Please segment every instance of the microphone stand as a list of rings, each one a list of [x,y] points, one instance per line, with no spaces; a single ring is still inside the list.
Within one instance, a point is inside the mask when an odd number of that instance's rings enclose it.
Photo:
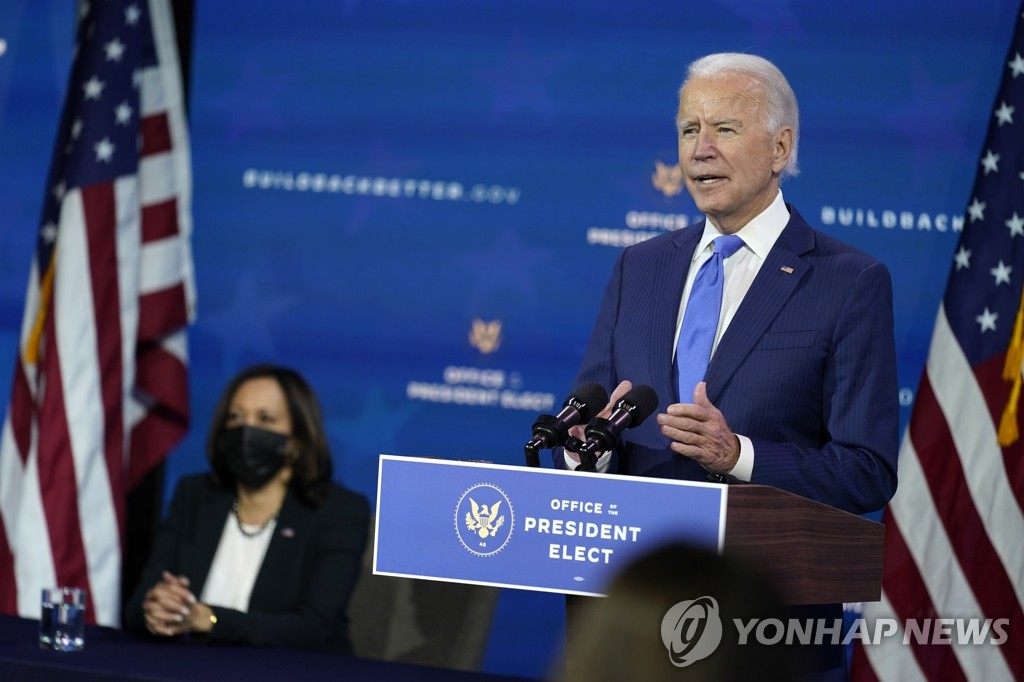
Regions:
[[[539,448],[532,446],[533,440],[525,444],[524,448],[525,458],[527,466],[537,468],[540,466],[539,461]]]
[[[541,414],[532,428],[533,438],[524,445],[524,452],[527,466],[536,468],[540,466],[539,459],[539,451],[544,448],[545,443],[560,442],[564,437],[556,426],[557,419],[554,415]]]
[[[567,440],[564,446],[566,450],[578,454],[580,459],[580,464],[576,470],[587,472],[596,472],[596,466],[597,456],[594,452],[594,449],[585,447],[585,443],[574,436],[570,436]]]

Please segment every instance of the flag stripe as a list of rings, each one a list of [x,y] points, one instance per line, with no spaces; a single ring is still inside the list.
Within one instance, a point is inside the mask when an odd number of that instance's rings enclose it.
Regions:
[[[180,239],[175,237],[148,243],[143,246],[139,255],[140,267],[138,286],[139,292],[143,297],[176,287],[183,287],[180,275],[182,265],[181,260],[185,255],[180,247]],[[165,330],[178,329],[184,322],[184,318],[180,315],[167,320]],[[149,304],[145,300],[139,303],[143,309]]]
[[[44,495],[44,505],[50,518],[76,520],[65,524],[79,531],[58,536],[50,533],[55,557],[61,557],[62,542],[68,543],[67,567],[73,566],[73,574],[60,584],[90,585],[91,622],[118,622],[118,601],[114,598],[119,588],[121,534],[118,519],[124,515],[120,481],[120,443],[111,472],[110,455],[105,447],[109,437],[124,438],[117,421],[120,416],[120,376],[121,348],[118,311],[120,293],[116,278],[114,230],[119,219],[113,208],[113,188],[107,184],[67,192],[61,215],[61,236],[55,253],[58,276],[55,280],[53,316],[57,332],[54,350],[60,364],[61,407],[67,415],[65,425],[69,441],[57,455],[73,461],[77,504],[75,517],[67,516]],[[106,386],[108,374],[116,374],[111,387]],[[119,430],[110,435],[111,419]],[[59,579],[62,560],[55,558]],[[114,393],[107,406],[104,393]],[[76,563],[80,552],[84,563],[81,567]],[[52,386],[47,372],[47,391]],[[44,405],[41,414],[49,413]]]
[[[181,193],[177,191],[176,180],[174,173],[179,162],[177,153],[172,154],[166,153],[144,157],[140,159],[139,172],[141,194],[140,199],[143,206],[149,206],[174,199],[182,200]],[[179,222],[184,217],[179,205]],[[185,234],[185,230],[178,230]]]
[[[143,116],[140,123],[141,129],[141,144],[140,155],[145,156],[171,151],[172,143],[166,112],[162,111],[152,115]]]
[[[149,342],[140,344],[140,361],[135,394],[130,405],[133,409],[132,428],[132,450],[129,462],[128,480],[132,485],[146,474],[158,460],[153,454],[160,451],[159,444],[173,444],[183,435],[187,427],[187,402],[184,398],[187,394],[187,369],[182,355],[184,334],[178,332],[162,340],[160,344]],[[149,448],[135,447],[141,443],[151,444]],[[146,410],[145,405],[155,406]]]
[[[14,568],[14,557],[12,553],[5,529],[4,518],[0,514],[0,612],[11,613],[17,613],[17,601],[16,580]]]
[[[48,415],[48,426],[38,432],[38,473],[42,504],[46,512],[46,521],[58,585],[83,586],[91,596],[92,590],[87,573],[78,512],[77,487],[73,459],[66,455],[72,448],[65,412],[61,370],[57,347],[56,320],[51,316],[46,326],[45,342],[47,349],[42,364],[47,380],[43,393],[40,411]],[[90,608],[90,622],[95,622],[95,609]]]
[[[985,556],[985,564],[991,568],[975,577],[991,587],[992,572],[999,571],[1003,580],[999,588],[1004,598],[1016,596],[1016,613],[1020,614],[1024,595],[1014,589],[1014,583],[1024,586],[1024,518],[1018,497],[1011,488],[1003,464],[1003,455],[997,441],[996,426],[990,420],[982,391],[948,324],[944,309],[940,309],[934,331],[930,359],[927,364],[927,382],[922,382],[922,388],[928,391],[934,386],[935,394],[928,393],[929,399],[937,400],[948,424],[943,420],[934,426],[949,429],[944,435],[952,447],[946,450],[929,451],[929,457],[922,463],[930,481],[935,481],[947,471],[954,481],[936,492],[935,497],[959,506],[960,519],[969,513],[985,528],[974,534],[967,533],[954,543],[965,548],[975,548],[975,542],[983,542],[995,551]],[[922,438],[931,432],[929,414],[916,429]],[[943,509],[948,528],[957,515],[951,509]],[[1001,370],[1004,356],[999,355],[982,365],[996,365]],[[1011,579],[1007,582],[1004,567],[1013,567]],[[969,492],[954,490],[965,482]]]
[[[909,618],[969,617],[982,615],[969,583],[955,557],[956,553],[941,522],[913,441],[905,436],[901,450],[899,471],[901,491],[889,505],[890,516],[886,519],[886,572],[882,584],[897,613],[904,622]],[[1013,679],[997,647],[936,645],[926,646],[912,644],[921,669],[925,671],[929,680],[945,680],[953,669],[953,653],[961,667],[961,673],[970,679],[987,680]],[[896,675],[884,679],[902,679],[906,671],[900,670]],[[913,420],[920,416],[916,402]]]
[[[148,340],[158,338],[167,333],[167,330],[182,326],[187,322],[187,315],[185,311],[185,289],[182,283],[167,289],[146,294],[140,309],[138,336],[139,340]]]
[[[0,465],[0,484],[4,497],[0,503],[11,551],[14,556],[14,570],[17,589],[17,612],[28,617],[38,617],[40,588],[58,584],[45,512],[43,508],[41,483],[38,470],[38,457],[34,454],[22,467],[15,457],[4,457]],[[5,427],[2,444],[9,449],[12,443]],[[26,589],[26,585],[34,586],[32,590]]]
[[[40,588],[61,584],[85,587],[89,597],[88,620],[105,625],[119,625],[121,557],[127,487],[168,453],[188,426],[186,327],[194,313],[195,297],[189,240],[191,232],[188,144],[172,20],[167,0],[110,0],[82,5],[70,78],[45,193],[8,410],[0,441],[0,583],[0,610],[38,618]],[[108,59],[106,48],[116,42],[122,46],[121,59]],[[137,387],[138,375],[161,386]],[[92,96],[82,85],[95,80]]]
[[[177,214],[178,210],[176,200],[172,198],[167,200],[143,206],[141,221],[143,243],[153,242],[160,239],[178,236]]]
[[[97,391],[102,413],[93,415],[87,425],[75,423],[73,432],[84,431],[82,438],[88,448],[102,448],[102,458],[95,452],[76,452],[76,463],[85,460],[89,469],[78,476],[81,511],[89,520],[82,528],[89,574],[95,593],[93,601],[97,616],[104,622],[117,622],[120,600],[113,598],[119,589],[121,568],[120,550],[124,531],[125,505],[124,470],[124,369],[130,366],[133,349],[124,347],[122,329],[123,321],[135,319],[130,295],[123,290],[119,278],[125,266],[119,264],[121,248],[119,244],[123,233],[132,234],[133,218],[137,213],[135,193],[129,189],[129,201],[124,201],[116,194],[123,192],[125,185],[119,181],[114,185],[107,183],[85,187],[81,191],[84,225],[88,242],[88,272],[93,301],[93,321],[96,337],[95,358],[82,355],[77,362],[82,366],[95,367],[97,374],[87,381],[89,393]]]
[[[97,357],[103,413],[103,441],[107,468],[118,518],[123,518],[123,501],[121,493],[121,472],[123,436],[122,413],[122,388],[121,291],[118,279],[117,241],[109,237],[117,232],[117,222],[113,185],[105,183],[81,189],[89,256],[88,270],[93,301],[93,319],[97,336]]]
[[[136,484],[163,459],[161,454],[178,442],[187,430],[188,422],[179,415],[162,407],[157,407],[150,411],[132,430],[131,453],[127,475],[130,486]]]
[[[24,467],[31,446],[32,426],[34,419],[35,404],[32,395],[32,391],[26,378],[23,364],[19,361],[14,364],[12,396],[9,406],[9,413],[8,420],[11,425],[12,435],[16,443],[16,453]]]
[[[926,679],[911,648],[903,644],[902,639],[903,631],[901,627],[898,638],[892,637],[871,645],[854,647],[852,667],[859,682],[876,682],[880,680],[871,665],[876,669],[901,670],[901,682],[913,682]],[[880,601],[872,604],[872,612],[866,611],[864,615],[870,631],[874,631],[876,617],[895,618],[895,608],[888,598],[888,594],[883,591]],[[950,655],[950,666],[946,669],[949,675],[949,682],[957,682],[964,679],[963,673],[955,659]],[[887,549],[889,539],[887,534]]]
[[[934,499],[944,500],[944,504],[936,508],[937,517],[944,527],[957,558],[983,613],[989,617],[1010,616],[1024,625],[1024,615],[1018,603],[1002,601],[1002,595],[1014,593],[1013,585],[1008,579],[998,556],[968,490],[959,454],[953,444],[955,437],[948,429],[930,382],[924,381],[920,386],[916,400],[921,406],[920,413],[923,417],[910,424],[911,439],[916,447],[925,448],[942,458],[932,457],[917,461]]]
[[[181,393],[187,386],[187,369],[180,359],[161,346],[152,344],[140,347],[140,353],[145,355],[146,362],[140,366],[136,384],[137,388],[142,391],[165,407],[173,411],[184,413],[188,404],[184,398],[188,393]]]
[[[939,509],[951,502],[945,498],[939,498],[943,504],[939,505],[928,493],[930,489],[915,442],[905,438],[900,467],[900,477],[906,476],[907,488],[916,494],[902,496],[891,505],[894,520],[904,532],[902,536],[928,590],[934,608],[929,612],[928,617],[981,618],[986,617],[977,601],[969,579],[956,557],[957,551],[941,521]],[[1012,679],[1006,661],[1001,654],[1005,649],[993,646],[953,646],[953,651],[970,679],[987,680]],[[1011,630],[1019,629],[1024,623],[1010,623]],[[935,669],[943,674],[943,666],[939,665]],[[900,589],[906,589],[906,583],[901,583]],[[944,679],[941,675],[929,679]],[[891,588],[890,596],[897,591]]]
[[[899,589],[887,590],[883,594],[891,612],[904,623],[911,619],[922,620],[935,617],[937,612],[933,605],[926,585],[917,569],[911,552],[897,523],[893,522],[886,526],[886,559],[893,567],[883,590],[889,585],[897,585]],[[967,679],[951,647],[944,645],[929,646],[912,641],[908,646],[900,641],[901,652],[887,651],[890,665],[899,664],[902,678],[914,671],[928,679],[947,679],[951,682]],[[868,652],[873,660],[876,655],[876,649],[873,645]],[[927,655],[921,650],[925,648],[931,649]],[[866,614],[874,614],[873,610],[866,610]]]

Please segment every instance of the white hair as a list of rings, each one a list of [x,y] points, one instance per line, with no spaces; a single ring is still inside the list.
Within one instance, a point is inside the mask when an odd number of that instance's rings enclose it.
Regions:
[[[689,65],[683,87],[694,77],[713,77],[731,74],[739,74],[749,77],[757,82],[763,87],[765,95],[764,117],[762,122],[772,136],[785,127],[790,127],[793,132],[792,148],[786,164],[782,171],[782,178],[796,176],[799,172],[797,158],[799,138],[799,112],[796,97],[789,83],[781,71],[771,62],[763,57],[741,53],[716,53],[697,59]]]

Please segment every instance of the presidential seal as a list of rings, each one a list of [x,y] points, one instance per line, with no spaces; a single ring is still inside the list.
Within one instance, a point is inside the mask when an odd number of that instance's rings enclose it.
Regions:
[[[468,488],[460,497],[455,509],[455,525],[457,536],[465,549],[477,556],[491,556],[501,551],[507,544],[511,537],[514,527],[514,511],[511,503],[504,491],[493,484],[481,483]]]

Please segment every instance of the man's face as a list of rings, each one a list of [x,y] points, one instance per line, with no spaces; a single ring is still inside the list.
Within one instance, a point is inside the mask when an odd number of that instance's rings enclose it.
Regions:
[[[699,210],[709,215],[724,233],[734,233],[771,204],[778,192],[779,176],[791,151],[792,131],[786,127],[771,136],[762,123],[764,100],[762,86],[745,75],[729,74],[710,78],[692,78],[681,92],[678,116],[678,134],[679,162],[687,188]]]

